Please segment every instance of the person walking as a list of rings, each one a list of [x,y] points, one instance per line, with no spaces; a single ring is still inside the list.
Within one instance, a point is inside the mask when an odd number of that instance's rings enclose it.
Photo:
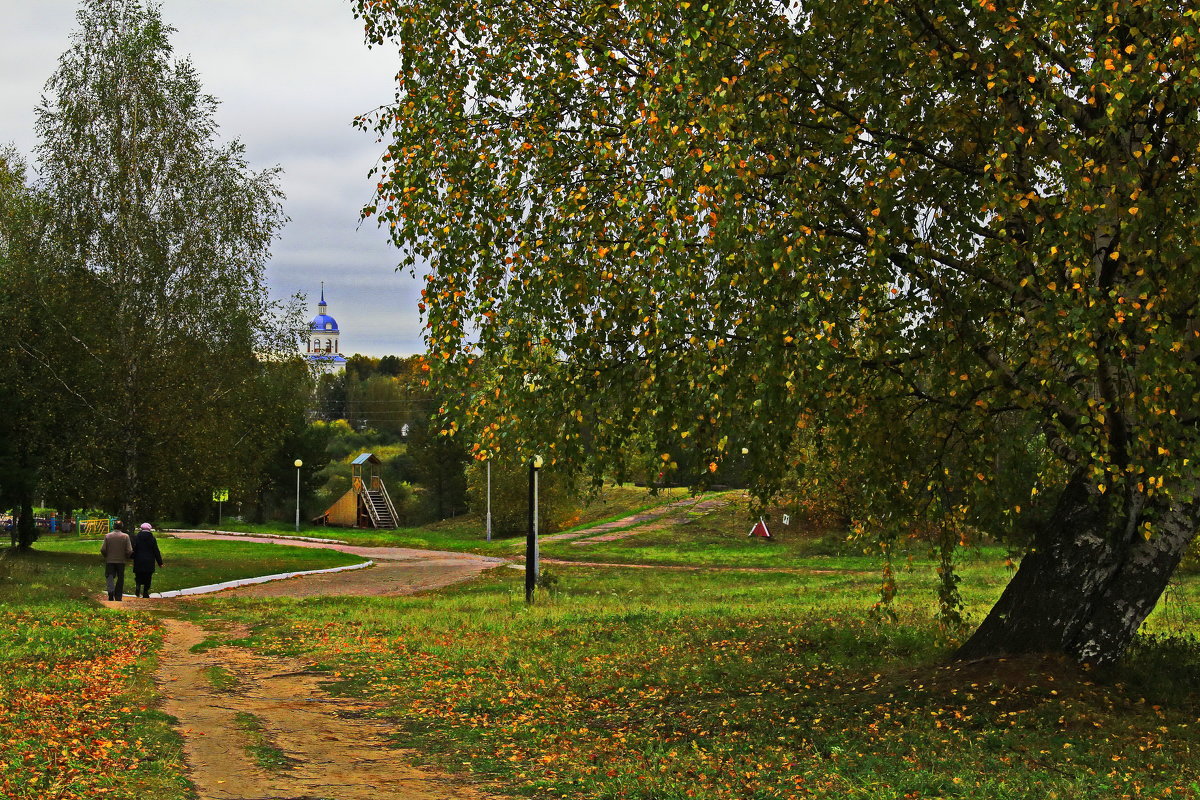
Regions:
[[[112,531],[105,536],[99,553],[105,561],[105,575],[109,601],[121,601],[123,597],[125,568],[127,562],[133,554],[132,543],[129,536],[121,530],[122,523],[118,520]]]
[[[150,586],[155,566],[163,566],[162,556],[150,523],[142,523],[138,532],[132,537],[132,557],[135,582],[135,597],[150,598]]]

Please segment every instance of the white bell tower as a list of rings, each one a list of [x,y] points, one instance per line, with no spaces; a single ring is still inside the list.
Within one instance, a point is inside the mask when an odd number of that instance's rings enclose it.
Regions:
[[[324,293],[324,285],[322,281],[317,316],[312,319],[306,332],[305,354],[309,361],[325,372],[344,372],[346,359],[340,353],[340,331],[337,321],[328,314],[328,308]]]

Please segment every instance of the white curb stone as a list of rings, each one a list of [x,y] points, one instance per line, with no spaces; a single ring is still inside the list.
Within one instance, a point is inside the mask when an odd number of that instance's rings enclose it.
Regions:
[[[207,529],[163,529],[162,533],[166,534],[177,533],[201,533],[225,536],[233,536],[263,538],[287,541],[287,540],[334,544],[350,544],[344,540],[293,535],[266,533],[258,533],[231,531],[219,531]]]
[[[169,598],[204,594],[216,592],[231,588],[315,574],[327,574],[366,568],[374,565],[374,560],[359,564],[327,569],[293,572],[235,580],[217,584],[194,587],[164,592],[155,592],[150,595],[151,598]]]

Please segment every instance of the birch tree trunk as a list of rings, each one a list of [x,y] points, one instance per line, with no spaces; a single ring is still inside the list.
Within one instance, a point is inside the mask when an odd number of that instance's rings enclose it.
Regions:
[[[1066,488],[1050,521],[1036,534],[1035,541],[1002,595],[975,633],[955,654],[959,660],[1039,652],[1064,652],[1083,662],[1101,665],[1117,660],[1155,606],[1197,530],[1196,504],[1158,506],[1154,499],[1134,496],[1117,505],[1077,478]],[[1157,516],[1156,532],[1148,540],[1140,534],[1140,521],[1151,512]],[[1116,513],[1128,509],[1132,514]]]

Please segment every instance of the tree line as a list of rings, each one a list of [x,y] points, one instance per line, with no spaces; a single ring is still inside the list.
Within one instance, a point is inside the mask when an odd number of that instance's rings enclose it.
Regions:
[[[170,33],[157,8],[129,0],[86,0],[78,13],[78,25],[36,112],[37,145],[30,162],[10,147],[0,153],[0,303],[7,311],[0,358],[8,409],[0,418],[0,504],[20,510],[22,546],[32,542],[32,505],[35,497],[60,508],[92,507],[113,510],[127,519],[154,519],[205,503],[215,487],[230,487],[252,497],[271,491],[270,470],[304,437],[308,374],[295,354],[296,315],[269,302],[263,276],[271,245],[284,221],[278,169],[253,170],[238,140],[220,141],[214,115],[218,102],[205,93],[190,62],[173,57]]]

